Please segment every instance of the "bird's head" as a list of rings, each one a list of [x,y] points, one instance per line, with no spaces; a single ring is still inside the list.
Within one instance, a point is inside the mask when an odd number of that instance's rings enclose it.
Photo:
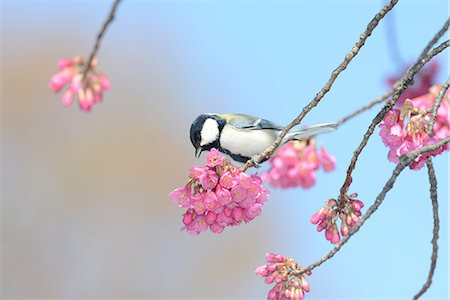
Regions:
[[[210,150],[212,148],[219,148],[220,144],[219,140],[221,131],[225,124],[225,120],[218,116],[213,114],[202,114],[195,119],[192,124],[190,130],[190,138],[193,145],[195,149],[195,156],[199,157],[201,153],[206,150]]]

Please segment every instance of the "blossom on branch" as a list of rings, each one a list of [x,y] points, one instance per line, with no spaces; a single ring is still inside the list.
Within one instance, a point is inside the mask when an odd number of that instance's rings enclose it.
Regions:
[[[430,88],[427,94],[411,99],[406,99],[401,109],[393,109],[387,113],[380,125],[380,135],[383,142],[390,150],[388,154],[388,160],[398,164],[400,156],[418,148],[435,143],[450,135],[450,106],[449,93],[448,90],[442,101],[438,110],[436,120],[432,137],[427,134],[427,130],[429,126],[431,114],[430,110],[436,97],[442,88],[439,84]],[[437,150],[419,155],[410,166],[411,169],[417,170],[423,167],[430,156],[434,156],[441,153],[449,147],[445,145]]]
[[[266,261],[270,264],[260,266],[256,268],[255,272],[257,276],[264,277],[267,284],[275,283],[275,286],[269,291],[267,299],[271,300],[286,299],[286,300],[293,299],[297,300],[304,299],[305,293],[310,291],[310,287],[304,276],[301,272],[303,268],[297,264],[293,259],[279,254],[267,253],[266,256]],[[311,275],[311,271],[308,271],[303,273],[309,275]]]
[[[359,200],[355,198],[358,197],[357,192],[350,195],[345,195],[341,200],[331,199],[327,200],[325,205],[311,217],[311,223],[316,224],[318,232],[325,230],[325,238],[333,244],[340,242],[340,235],[345,236],[349,233],[349,229],[353,227],[359,222],[359,217],[362,215],[361,210],[365,205]],[[339,218],[341,222],[340,229],[339,231],[337,223]]]
[[[406,89],[399,98],[396,104],[396,107],[401,107],[406,99],[410,99],[418,97],[427,93],[432,86],[437,83],[437,77],[439,73],[441,66],[437,60],[433,60],[422,69],[415,77],[414,84]],[[394,85],[402,76],[389,76],[386,80],[386,85],[390,86]]]
[[[226,226],[231,226],[238,225],[242,222],[249,222],[257,216],[261,214],[261,209],[263,205],[268,199],[269,191],[263,187],[261,178],[255,174],[250,176],[243,172],[232,164],[229,160],[225,160],[223,156],[220,152],[213,148],[208,153],[206,160],[207,166],[196,166],[191,168],[188,182],[185,187],[175,189],[169,195],[174,202],[187,210],[183,216],[184,229],[189,233],[193,235],[197,235],[209,229],[215,233],[221,233]]]
[[[271,186],[276,187],[287,188],[300,186],[306,189],[312,187],[316,181],[316,172],[321,166],[326,173],[335,170],[335,158],[326,152],[325,148],[321,146],[320,153],[317,151],[315,139],[297,141],[290,141],[280,149],[280,151],[269,160],[271,166],[270,170],[262,175],[263,180],[268,182]]]
[[[62,95],[62,102],[64,106],[68,106],[72,104],[74,98],[77,97],[80,107],[83,111],[89,111],[93,105],[102,101],[103,91],[107,90],[112,86],[105,75],[96,69],[98,63],[96,59],[92,60],[90,68],[86,71],[86,62],[79,56],[75,56],[75,57],[58,61],[57,65],[60,71],[51,77],[51,78],[47,87],[56,93],[60,92],[63,87],[68,86]]]

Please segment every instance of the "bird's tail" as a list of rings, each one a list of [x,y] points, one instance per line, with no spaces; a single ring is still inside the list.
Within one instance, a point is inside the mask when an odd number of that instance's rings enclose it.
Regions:
[[[333,131],[337,129],[340,124],[335,122],[333,123],[327,123],[315,125],[296,130],[292,131],[289,132],[284,139],[283,142],[287,142],[291,140],[296,140],[308,138],[315,135],[319,134]]]

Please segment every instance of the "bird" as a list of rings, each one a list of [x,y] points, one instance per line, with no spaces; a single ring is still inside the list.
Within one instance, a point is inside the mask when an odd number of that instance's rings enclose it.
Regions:
[[[195,157],[199,157],[203,151],[208,151],[213,148],[230,157],[236,162],[245,163],[251,159],[256,163],[256,157],[266,149],[273,144],[280,134],[284,127],[276,124],[271,121],[251,115],[229,113],[231,114],[206,113],[198,116],[193,122],[190,129],[190,139],[195,149]],[[338,128],[339,123],[334,122],[315,125],[299,129],[294,129],[287,133],[282,140],[281,145],[292,140],[296,140],[305,139],[318,134],[333,131]],[[269,158],[265,158],[262,162]]]

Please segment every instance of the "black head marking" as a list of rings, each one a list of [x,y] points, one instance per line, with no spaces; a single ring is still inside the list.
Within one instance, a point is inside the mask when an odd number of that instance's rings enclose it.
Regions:
[[[210,114],[202,114],[197,117],[193,122],[190,129],[190,139],[192,144],[196,150],[196,154],[200,150],[209,150],[214,147],[220,149],[220,144],[218,140],[214,142],[205,145],[201,145],[202,139],[201,132],[203,128],[204,124],[207,119],[212,119],[218,122],[219,135],[225,125],[225,120],[224,120],[216,115]]]

